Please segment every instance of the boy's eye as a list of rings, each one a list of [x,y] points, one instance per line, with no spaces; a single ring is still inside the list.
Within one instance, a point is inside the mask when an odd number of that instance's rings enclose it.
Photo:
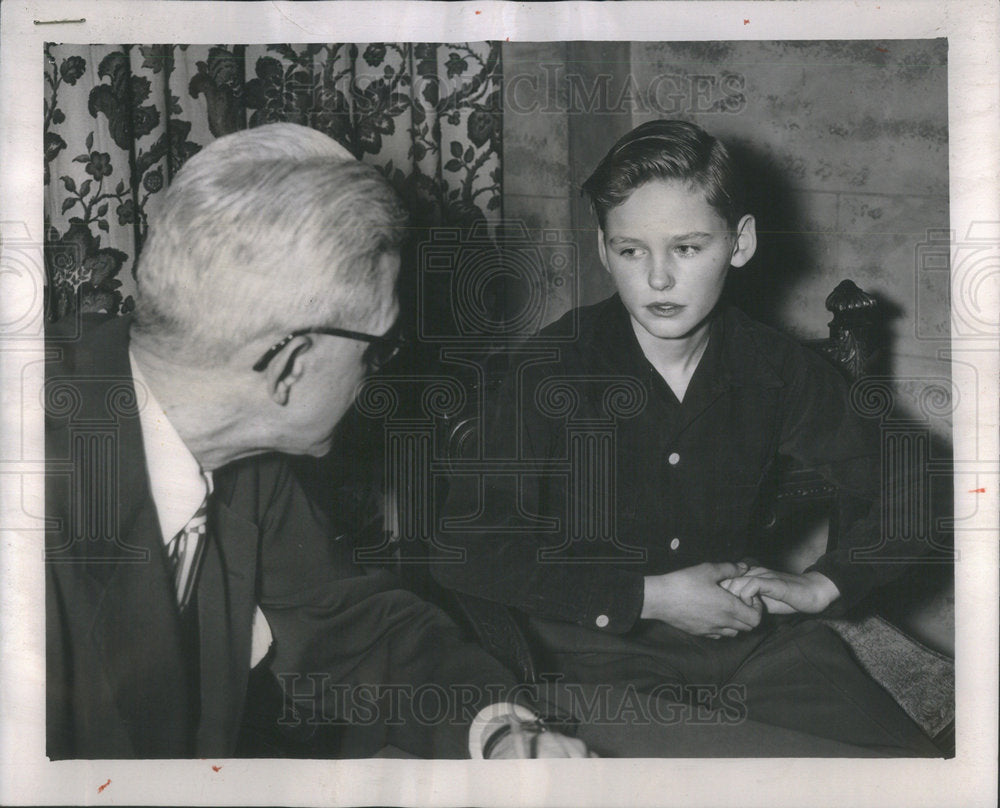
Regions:
[[[696,254],[700,251],[700,247],[697,245],[680,245],[675,249],[680,255],[685,256],[691,256]]]
[[[638,256],[641,254],[641,250],[639,248],[631,247],[626,247],[619,250],[619,255],[623,257],[629,258],[633,258]]]

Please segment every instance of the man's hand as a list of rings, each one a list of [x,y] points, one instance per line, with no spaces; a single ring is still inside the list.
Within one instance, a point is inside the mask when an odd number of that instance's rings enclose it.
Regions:
[[[726,579],[737,580],[749,571],[745,563],[705,563],[662,575],[645,577],[644,598],[641,618],[655,619],[691,634],[716,638],[736,636],[740,631],[750,631],[760,623],[762,608],[759,598],[755,604],[752,597],[743,599],[722,588],[719,583]]]
[[[474,718],[469,730],[469,756],[474,759],[518,759],[596,757],[595,753],[590,753],[582,741],[550,730],[539,719],[535,712],[523,705],[506,702],[498,702],[483,708]]]
[[[805,613],[818,613],[825,609],[840,596],[839,590],[831,580],[822,574],[814,571],[801,574],[779,572],[763,567],[754,567],[737,577],[720,581],[720,586],[747,604],[760,600],[769,612],[774,614]]]
[[[512,731],[495,744],[489,755],[489,760],[506,759],[553,758],[577,758],[594,756],[581,740],[550,731],[537,733],[528,732],[515,725]]]

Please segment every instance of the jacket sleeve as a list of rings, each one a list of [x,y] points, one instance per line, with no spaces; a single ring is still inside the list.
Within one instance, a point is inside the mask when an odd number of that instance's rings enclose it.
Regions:
[[[539,412],[533,403],[533,384],[540,380],[538,374],[526,374],[522,394],[515,374],[508,374],[491,412],[486,413],[485,451],[489,471],[453,475],[445,508],[445,525],[465,522],[467,527],[452,527],[438,536],[441,544],[461,549],[465,557],[457,561],[442,554],[432,568],[434,576],[443,586],[513,606],[531,615],[576,624],[604,632],[620,634],[630,630],[642,611],[643,574],[599,562],[578,563],[569,552],[559,552],[547,559],[544,551],[565,548],[568,513],[575,504],[569,501],[565,472],[554,468],[552,458],[563,456],[566,450],[558,445],[560,424]]]
[[[866,596],[871,590],[892,580],[904,571],[900,543],[887,541],[883,529],[883,499],[889,497],[901,506],[908,502],[907,492],[921,483],[911,475],[883,466],[877,422],[862,416],[852,404],[848,385],[835,369],[824,360],[800,348],[791,364],[780,445],[780,451],[817,470],[837,489],[837,532],[831,535],[831,548],[808,569],[826,575],[840,590],[841,596],[837,603],[838,610],[850,608]]]
[[[272,485],[261,484],[268,500],[261,523],[260,603],[273,633],[275,646],[271,668],[307,720],[351,726],[352,731],[425,757],[467,757],[467,735],[471,720],[480,708],[501,699],[513,683],[509,674],[479,647],[462,641],[457,628],[444,613],[400,587],[388,571],[367,573],[353,562],[351,546],[331,539],[324,517],[305,495],[283,461],[278,466]]]

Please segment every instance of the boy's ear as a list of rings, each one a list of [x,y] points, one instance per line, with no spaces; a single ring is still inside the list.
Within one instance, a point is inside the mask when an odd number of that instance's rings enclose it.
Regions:
[[[742,267],[752,258],[756,250],[757,242],[755,220],[752,215],[748,214],[743,216],[736,228],[736,237],[730,263],[732,267]]]
[[[608,269],[608,264],[605,241],[603,230],[599,225],[597,231],[597,241],[599,257],[602,264],[607,271]]]
[[[311,348],[313,343],[308,335],[302,335],[291,339],[270,362],[265,371],[265,376],[269,397],[280,406],[285,406],[289,400],[291,389],[303,377],[305,370],[305,362],[303,354]]]

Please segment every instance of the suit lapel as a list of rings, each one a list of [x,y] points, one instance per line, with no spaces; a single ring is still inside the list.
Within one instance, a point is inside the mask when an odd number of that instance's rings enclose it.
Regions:
[[[252,622],[256,601],[256,564],[259,534],[257,526],[230,509],[219,497],[213,496],[210,512],[210,536],[198,582],[198,598],[201,662],[201,717],[197,737],[198,756],[218,756],[230,754],[236,742],[249,673]]]
[[[137,411],[118,405],[114,483],[110,500],[117,513],[115,541],[103,543],[107,561],[94,559],[95,545],[89,546],[87,570],[94,583],[96,607],[92,635],[103,659],[105,675],[118,710],[138,757],[184,756],[189,753],[188,740],[191,736],[192,707],[182,666],[179,623],[155,505],[149,492],[141,429]],[[82,377],[102,369],[109,391],[125,382],[134,389],[128,357],[128,318],[95,330],[94,339],[80,358],[77,373]],[[144,391],[135,391],[135,404],[142,406]]]
[[[189,743],[193,718],[193,705],[185,684],[187,679],[181,660],[180,632],[173,591],[160,549],[153,544],[159,537],[156,512],[151,503],[137,515],[136,528],[145,527],[149,531],[135,534],[136,541],[146,537],[151,558],[149,563],[119,563],[111,573],[102,593],[94,621],[93,638],[101,653],[106,677],[121,718],[131,739],[137,757],[185,757],[191,754]]]

